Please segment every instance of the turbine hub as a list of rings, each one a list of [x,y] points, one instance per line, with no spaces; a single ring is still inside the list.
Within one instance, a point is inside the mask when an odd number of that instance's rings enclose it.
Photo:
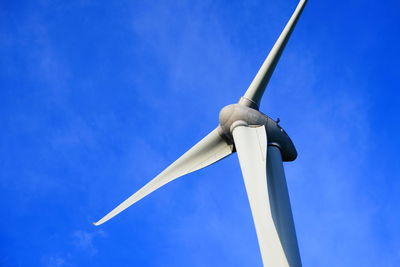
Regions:
[[[232,133],[234,128],[242,125],[249,126],[264,126],[266,129],[268,141],[268,145],[276,146],[280,149],[283,161],[291,161],[295,160],[297,156],[297,152],[293,143],[288,135],[278,123],[266,115],[257,110],[247,106],[239,104],[232,104],[224,107],[219,114],[219,123],[218,131],[221,137],[229,144],[234,144]]]

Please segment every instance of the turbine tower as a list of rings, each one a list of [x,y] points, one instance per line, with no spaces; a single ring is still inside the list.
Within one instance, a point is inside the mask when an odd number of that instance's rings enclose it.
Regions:
[[[278,267],[285,266],[301,266],[301,262],[285,176],[282,161],[292,161],[296,159],[297,152],[290,138],[278,123],[259,111],[259,107],[262,96],[290,36],[306,4],[306,0],[300,0],[292,16],[247,90],[237,104],[232,104],[225,107],[219,112],[219,125],[204,138],[152,180],[93,225],[100,225],[107,221],[141,199],[172,180],[210,165],[224,158],[233,153],[237,152],[252,213],[262,259],[264,266]]]

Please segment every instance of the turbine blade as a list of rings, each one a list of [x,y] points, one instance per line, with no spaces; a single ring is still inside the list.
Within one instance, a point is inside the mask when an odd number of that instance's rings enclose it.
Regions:
[[[300,0],[298,5],[290,19],[276,42],[250,85],[245,94],[241,99],[239,103],[257,108],[259,107],[261,98],[277,64],[282,53],[298,20],[303,10],[307,0]]]
[[[284,171],[281,152],[277,146],[268,146],[267,153],[267,177],[268,189],[271,211],[277,231],[290,266],[301,266],[301,260],[297,240],[294,222],[291,207],[289,195]]]
[[[203,168],[216,162],[231,154],[232,152],[232,145],[228,145],[220,136],[217,129],[215,129],[168,167],[152,180],[118,206],[96,223],[94,225],[99,225],[107,221],[121,212],[133,204],[154,191],[169,182],[179,177]]]
[[[257,127],[237,126],[233,131],[233,136],[250,204],[260,249],[264,266],[301,266],[301,263],[296,242],[291,242],[296,239],[287,190],[284,192],[282,185],[285,177],[280,172],[278,159],[275,151],[268,149],[272,153],[271,157],[267,152],[267,138],[266,131],[264,126]],[[267,172],[267,163],[272,166],[272,170]],[[286,227],[293,228],[293,231],[284,229]],[[279,182],[275,181],[279,178]]]

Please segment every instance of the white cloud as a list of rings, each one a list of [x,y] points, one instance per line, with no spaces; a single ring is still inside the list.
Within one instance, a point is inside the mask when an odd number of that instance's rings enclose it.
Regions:
[[[73,232],[72,236],[74,241],[73,242],[76,248],[77,248],[82,251],[86,252],[91,255],[95,255],[98,251],[96,247],[95,248],[94,239],[97,237],[104,237],[105,235],[104,231],[100,230],[95,232],[90,232],[79,230]]]
[[[55,267],[66,266],[66,261],[63,257],[53,256],[51,257],[50,257],[46,266],[49,267]]]

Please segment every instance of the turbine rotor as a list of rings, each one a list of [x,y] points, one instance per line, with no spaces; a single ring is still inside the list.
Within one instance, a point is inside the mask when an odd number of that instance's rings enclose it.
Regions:
[[[253,108],[240,104],[234,104],[223,107],[219,114],[219,123],[218,132],[223,139],[229,144],[234,144],[233,133],[232,135],[234,129],[239,126],[247,126],[252,127],[263,126],[265,127],[268,139],[268,145],[277,146],[281,151],[283,161],[294,161],[297,157],[297,152],[293,143],[290,138],[281,126],[275,121],[268,116]]]

